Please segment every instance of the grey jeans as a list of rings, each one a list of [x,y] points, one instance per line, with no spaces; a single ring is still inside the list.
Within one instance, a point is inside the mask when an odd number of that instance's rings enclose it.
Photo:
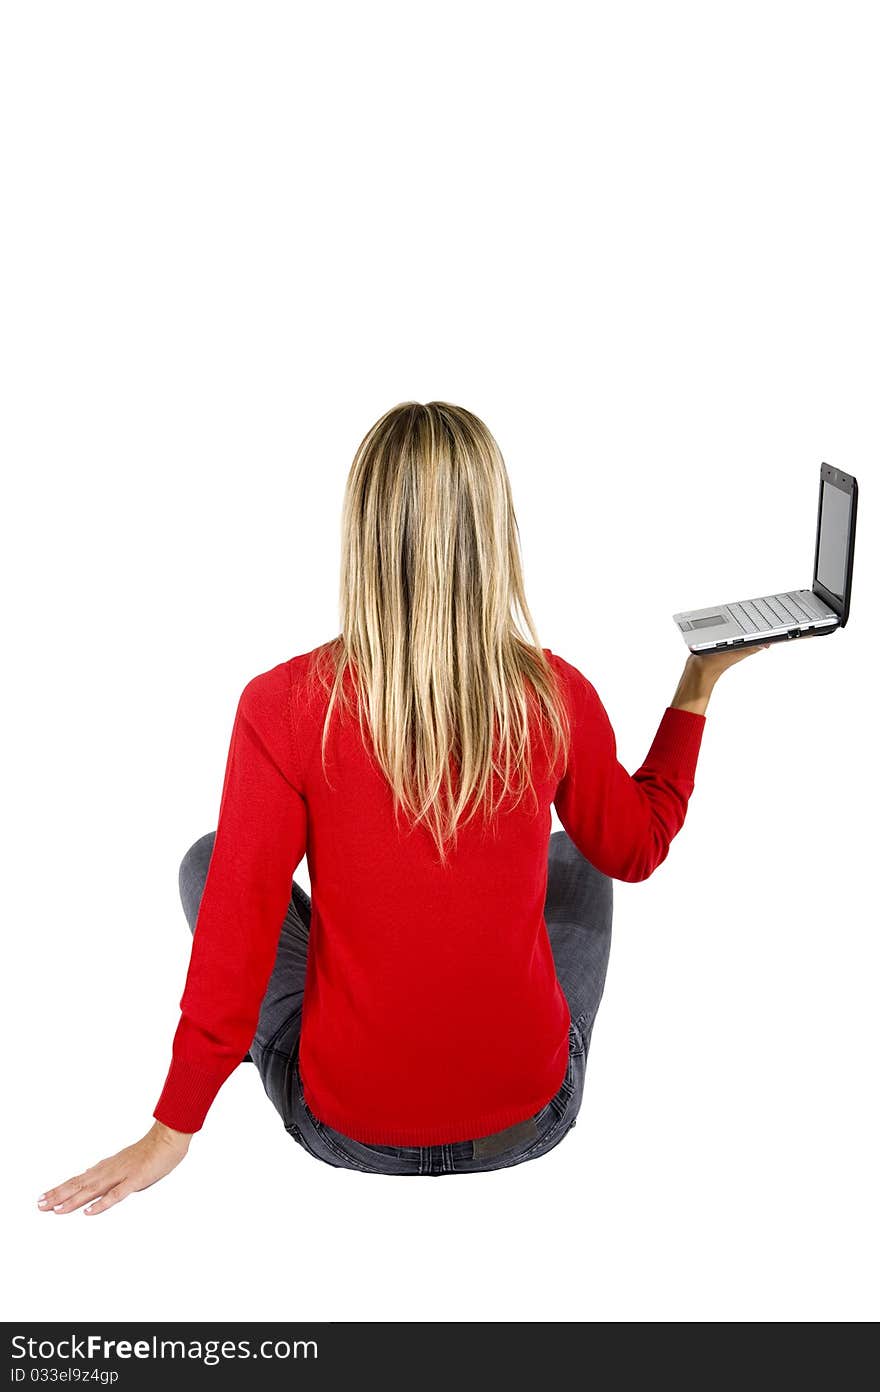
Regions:
[[[583,1095],[587,1056],[594,1022],[603,992],[610,949],[614,882],[585,859],[562,828],[550,834],[545,914],[557,975],[570,1007],[569,1065],[559,1092],[534,1116],[490,1136],[444,1144],[400,1146],[364,1144],[329,1127],[312,1113],[305,1101],[299,1070],[299,1044],[311,910],[310,896],[293,880],[290,904],[281,930],[276,959],[261,1007],[256,1033],[247,1058],[255,1063],[266,1092],[279,1113],[287,1131],[310,1155],[332,1166],[372,1173],[433,1176],[500,1169],[541,1157],[560,1143],[575,1124]],[[213,831],[200,838],[184,856],[179,873],[180,895],[190,930],[194,932],[215,838]]]

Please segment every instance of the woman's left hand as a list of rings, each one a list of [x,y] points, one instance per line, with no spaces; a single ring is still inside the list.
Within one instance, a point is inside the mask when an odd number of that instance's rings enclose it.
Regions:
[[[85,1213],[89,1215],[102,1212],[119,1202],[130,1194],[150,1186],[166,1175],[180,1163],[188,1151],[191,1134],[175,1131],[157,1120],[149,1132],[137,1142],[41,1195],[37,1207],[44,1212],[68,1213],[88,1203]]]

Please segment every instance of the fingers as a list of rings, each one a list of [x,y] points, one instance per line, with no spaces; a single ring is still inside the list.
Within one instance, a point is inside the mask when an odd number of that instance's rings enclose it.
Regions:
[[[737,661],[760,652],[768,649],[771,645],[770,643],[748,643],[732,650],[729,654],[731,661]]]
[[[752,655],[766,649],[770,644],[746,644],[741,646],[709,654],[701,655],[700,661],[704,664],[707,671],[719,674]]]
[[[38,1201],[38,1207],[44,1212],[68,1213],[101,1196],[123,1181],[122,1173],[112,1171],[101,1164],[45,1192]]]
[[[85,1175],[73,1177],[62,1184],[46,1191],[38,1201],[38,1207],[48,1212],[54,1211],[55,1209],[62,1210],[65,1203],[70,1200],[85,1184]]]
[[[85,1210],[85,1215],[90,1215],[100,1213],[113,1206],[134,1191],[134,1186],[128,1181],[121,1181],[96,1201],[91,1203]]]

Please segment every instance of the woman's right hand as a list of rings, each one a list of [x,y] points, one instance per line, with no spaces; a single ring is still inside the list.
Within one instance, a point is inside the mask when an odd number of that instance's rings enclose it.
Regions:
[[[41,1195],[37,1205],[44,1212],[69,1213],[88,1203],[87,1215],[103,1212],[132,1193],[150,1186],[166,1175],[180,1163],[188,1151],[191,1134],[175,1131],[156,1120],[150,1131],[138,1141]]]

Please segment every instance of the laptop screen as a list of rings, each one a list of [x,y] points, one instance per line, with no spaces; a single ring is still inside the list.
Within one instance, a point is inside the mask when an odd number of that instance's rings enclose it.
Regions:
[[[821,506],[817,544],[817,559],[816,578],[825,588],[842,601],[844,595],[849,536],[851,523],[852,494],[823,479],[822,484]]]

